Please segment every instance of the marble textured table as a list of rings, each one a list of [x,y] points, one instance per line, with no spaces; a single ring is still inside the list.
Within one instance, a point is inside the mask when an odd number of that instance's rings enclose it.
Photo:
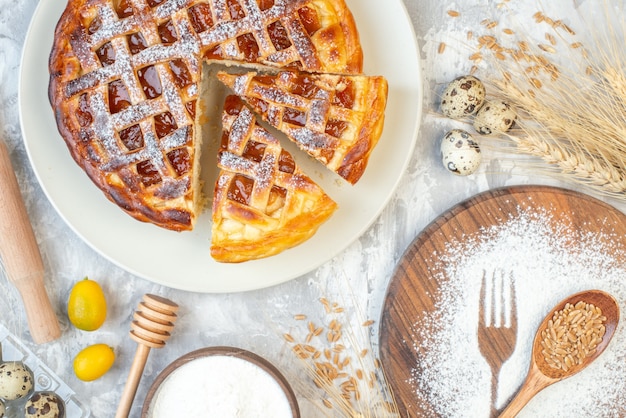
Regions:
[[[39,346],[32,343],[17,295],[4,278],[0,282],[0,323],[9,329],[73,389],[81,401],[88,406],[93,417],[113,417],[136,347],[127,335],[133,311],[144,293],[153,293],[169,297],[181,306],[179,319],[173,335],[165,348],[151,352],[131,415],[137,417],[150,383],[167,364],[193,349],[216,345],[232,345],[253,351],[269,359],[290,377],[293,358],[280,335],[294,324],[287,322],[295,313],[320,311],[319,298],[326,297],[377,321],[379,317],[385,290],[394,267],[408,245],[426,225],[451,206],[481,191],[496,187],[524,183],[559,184],[549,178],[530,176],[522,170],[499,169],[498,161],[486,153],[483,167],[478,174],[465,178],[453,176],[440,164],[438,140],[451,125],[435,116],[437,93],[443,83],[468,71],[472,63],[461,59],[445,59],[436,52],[440,41],[445,41],[450,46],[465,26],[479,25],[488,6],[471,6],[478,1],[462,2],[463,20],[452,21],[445,12],[457,4],[425,0],[404,0],[420,45],[424,85],[424,116],[416,148],[406,171],[390,203],[371,227],[343,252],[314,271],[281,285],[257,291],[231,294],[199,294],[166,288],[132,275],[108,261],[87,245],[66,225],[47,200],[33,173],[22,141],[18,111],[18,79],[21,51],[29,22],[38,0],[0,0],[0,136],[7,142],[48,273],[46,284],[61,324],[63,334],[59,340]],[[68,323],[65,305],[72,283],[86,275],[101,283],[108,297],[109,309],[107,321],[101,329],[92,333],[78,331]],[[73,375],[71,359],[82,347],[101,341],[115,347],[117,359],[112,371],[97,381],[89,383],[80,381]],[[304,417],[320,416],[299,392]],[[584,2],[560,1],[561,13],[565,15]]]

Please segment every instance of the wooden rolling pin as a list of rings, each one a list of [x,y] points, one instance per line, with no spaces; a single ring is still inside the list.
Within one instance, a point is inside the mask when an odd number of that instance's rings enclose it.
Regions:
[[[22,298],[32,339],[35,343],[40,344],[48,342],[58,338],[61,334],[58,320],[53,309],[44,285],[44,269],[41,256],[11,162],[4,142],[0,139],[0,257],[9,281],[16,287]]]

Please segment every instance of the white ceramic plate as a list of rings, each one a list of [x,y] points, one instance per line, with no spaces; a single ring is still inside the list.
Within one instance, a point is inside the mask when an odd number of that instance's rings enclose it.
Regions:
[[[422,89],[418,47],[410,20],[401,0],[389,0],[381,8],[379,0],[347,0],[359,28],[364,54],[364,69],[367,74],[383,74],[389,81],[389,94],[384,132],[370,159],[369,168],[356,186],[351,186],[306,159],[303,168],[339,205],[339,209],[314,237],[301,245],[270,258],[238,264],[219,264],[210,257],[210,214],[207,210],[198,221],[196,229],[191,232],[177,233],[136,221],[106,199],[72,159],[58,131],[47,95],[49,75],[47,65],[55,26],[65,6],[65,1],[41,1],[33,17],[23,50],[19,91],[21,123],[27,152],[37,177],[45,193],[59,214],[80,237],[102,255],[133,274],[169,287],[207,293],[246,291],[275,285],[308,273],[341,252],[361,235],[375,220],[389,201],[412,155],[421,117]]]

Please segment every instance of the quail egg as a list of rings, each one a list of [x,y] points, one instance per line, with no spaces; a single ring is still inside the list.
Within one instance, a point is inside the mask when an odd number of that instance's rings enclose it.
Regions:
[[[29,368],[21,362],[17,361],[11,361],[0,364],[0,398],[9,401],[11,401],[23,398],[31,392],[34,386],[33,375]]]
[[[36,392],[27,402],[24,407],[25,418],[65,418],[65,405],[62,399],[54,392]]]
[[[470,75],[458,77],[447,85],[443,92],[440,107],[443,114],[448,117],[454,119],[459,119],[473,115],[480,109],[484,102],[486,93],[483,83],[477,78]]]
[[[509,130],[515,121],[517,115],[514,109],[507,103],[500,101],[486,101],[485,103],[477,113],[474,119],[473,125],[476,131],[484,135],[503,133]]]
[[[455,129],[448,132],[443,138],[440,146],[442,161],[447,170],[457,175],[464,176],[474,173],[479,166],[482,160],[482,156],[480,148],[478,144],[474,139],[470,133],[460,129]]]

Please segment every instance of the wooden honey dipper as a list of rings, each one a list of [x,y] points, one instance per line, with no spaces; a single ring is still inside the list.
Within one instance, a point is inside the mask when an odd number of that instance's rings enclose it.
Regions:
[[[129,413],[151,348],[162,348],[171,335],[177,317],[178,305],[170,300],[156,295],[146,294],[143,299],[133,317],[130,334],[131,338],[138,343],[137,349],[116,414],[115,418],[127,418]]]

